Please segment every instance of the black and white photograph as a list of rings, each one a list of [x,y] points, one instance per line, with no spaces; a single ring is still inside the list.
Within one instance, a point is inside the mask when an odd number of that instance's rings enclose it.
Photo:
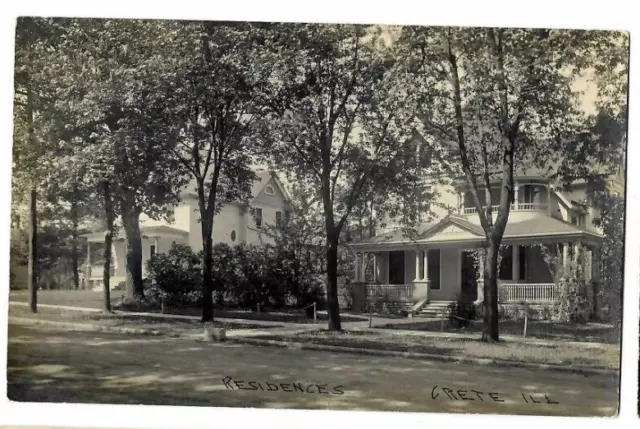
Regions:
[[[619,414],[622,349],[630,32],[621,29],[461,26],[387,24],[22,16],[15,21],[13,120],[7,347],[7,396],[12,402],[517,415],[539,416],[614,417]]]

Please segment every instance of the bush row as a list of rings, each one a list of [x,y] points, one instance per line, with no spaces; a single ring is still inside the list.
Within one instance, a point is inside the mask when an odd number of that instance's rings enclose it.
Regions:
[[[313,255],[306,253],[298,254],[282,247],[269,245],[257,246],[245,245],[231,246],[222,243],[214,246],[213,253],[214,302],[220,306],[247,308],[254,308],[258,305],[275,309],[286,307],[302,308],[316,302],[319,309],[323,309],[325,301],[324,285],[314,262]],[[196,254],[188,245],[175,244],[167,253],[159,253],[150,258],[147,264],[148,279],[145,292],[147,299],[169,306],[200,306],[203,297],[202,284],[202,252]]]

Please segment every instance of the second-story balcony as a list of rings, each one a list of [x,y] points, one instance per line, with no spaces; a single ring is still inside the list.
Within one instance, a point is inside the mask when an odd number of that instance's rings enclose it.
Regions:
[[[511,205],[510,210],[514,212],[547,212],[549,209],[549,203],[551,198],[549,185],[545,183],[516,183],[514,191],[514,201]],[[473,215],[479,213],[474,204],[470,192],[460,192],[459,199],[459,214],[464,215]],[[485,207],[485,193],[481,189],[478,195],[481,204]],[[492,192],[495,203],[499,197],[500,193],[500,188],[494,188]],[[499,205],[492,205],[492,212],[497,213]]]
[[[526,203],[522,202],[517,204],[511,204],[510,211],[518,211],[541,212],[547,212],[549,207],[548,203]],[[461,214],[470,215],[477,214],[478,210],[474,207],[463,207]],[[499,209],[499,205],[493,205],[491,208],[493,213],[497,213]]]

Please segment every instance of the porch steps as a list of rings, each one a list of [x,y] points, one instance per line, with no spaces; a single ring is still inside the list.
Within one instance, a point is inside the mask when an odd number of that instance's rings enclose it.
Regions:
[[[414,317],[431,318],[440,318],[442,313],[445,312],[445,317],[448,312],[448,306],[454,301],[431,301],[420,309]]]

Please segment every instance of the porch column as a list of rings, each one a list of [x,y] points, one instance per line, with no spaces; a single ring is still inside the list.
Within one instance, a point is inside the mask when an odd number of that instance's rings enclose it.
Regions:
[[[519,184],[516,182],[514,186],[514,207],[513,205],[514,210],[518,210],[518,206],[519,190]]]
[[[361,255],[360,276],[360,278],[362,282],[366,282],[366,259],[367,253],[363,252]]]
[[[358,252],[355,253],[354,266],[354,280],[355,282],[359,282],[359,271],[360,273],[359,266],[359,261],[360,253]]]
[[[478,259],[477,294],[477,301],[484,301],[484,258],[485,260],[484,249],[477,251]]]
[[[519,246],[517,245],[513,245],[512,248],[512,279],[514,283],[517,283],[519,279]]]
[[[569,250],[568,248],[569,244],[567,243],[563,243],[562,246],[562,258],[563,272],[566,274],[568,268],[569,262]]]
[[[373,282],[376,283],[378,282],[378,261],[379,255],[377,252],[372,255],[374,255],[373,264]]]
[[[424,250],[423,251],[423,278],[425,282],[428,282],[429,278],[428,277],[428,250],[426,249]]]
[[[87,242],[87,260],[86,264],[87,264],[85,276],[84,288],[86,289],[90,289],[91,265],[91,247],[90,243],[91,243],[88,239]]]
[[[462,190],[459,194],[459,198],[460,202],[459,207],[459,214],[463,215],[464,213],[465,196],[465,192],[463,191]]]
[[[416,269],[413,291],[413,302],[416,303],[424,301],[428,303],[429,297],[429,284],[427,274],[428,265],[427,254],[427,250],[422,250],[418,248],[416,250]]]

